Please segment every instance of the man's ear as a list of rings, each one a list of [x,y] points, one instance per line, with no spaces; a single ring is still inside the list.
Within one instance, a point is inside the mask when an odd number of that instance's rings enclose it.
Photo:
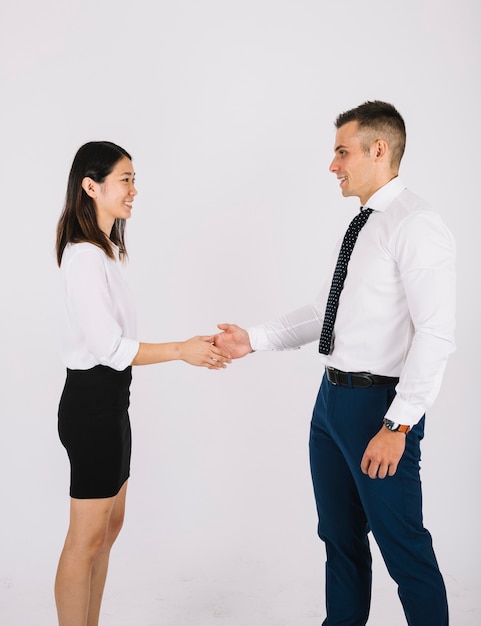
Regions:
[[[383,158],[387,154],[388,150],[388,145],[386,141],[382,139],[377,139],[374,143],[372,147],[372,151],[374,156],[376,160],[379,160]]]
[[[82,187],[89,197],[93,198],[97,198],[97,184],[94,180],[89,177],[84,177],[82,181]]]

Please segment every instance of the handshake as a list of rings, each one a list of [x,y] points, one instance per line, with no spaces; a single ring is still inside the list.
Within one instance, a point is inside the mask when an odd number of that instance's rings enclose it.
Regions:
[[[222,332],[215,335],[207,336],[197,336],[180,343],[180,348],[181,352],[180,359],[192,365],[207,367],[208,369],[217,370],[223,369],[235,359],[240,358],[253,351],[248,334],[246,330],[234,324],[219,324],[218,327]]]

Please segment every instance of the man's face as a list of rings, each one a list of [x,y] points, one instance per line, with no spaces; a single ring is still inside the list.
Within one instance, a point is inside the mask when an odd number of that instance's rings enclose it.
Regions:
[[[329,168],[337,177],[340,182],[341,191],[344,197],[357,196],[363,205],[379,187],[375,164],[374,145],[367,154],[363,149],[361,141],[363,136],[359,130],[357,121],[351,121],[337,129],[334,150],[335,156]]]

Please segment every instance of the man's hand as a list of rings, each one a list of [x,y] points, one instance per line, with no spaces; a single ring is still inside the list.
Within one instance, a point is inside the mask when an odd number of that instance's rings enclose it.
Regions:
[[[383,479],[388,475],[393,476],[397,469],[398,464],[405,450],[406,437],[405,433],[389,431],[384,425],[381,429],[370,441],[364,453],[361,463],[361,469],[364,474],[368,474],[370,478],[374,479],[377,477]]]
[[[228,354],[232,359],[240,358],[253,351],[250,343],[249,336],[246,330],[234,324],[218,324],[218,328],[224,331],[214,336],[214,345],[221,350],[224,354]]]

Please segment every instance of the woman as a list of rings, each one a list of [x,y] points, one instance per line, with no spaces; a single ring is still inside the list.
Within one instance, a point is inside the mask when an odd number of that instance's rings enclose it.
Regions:
[[[71,463],[70,508],[70,524],[58,567],[55,589],[59,626],[97,626],[111,548],[120,531],[123,522],[127,484],[130,468],[131,435],[128,411],[131,365],[142,365],[177,360],[217,370],[224,368],[231,360],[213,344],[213,337],[203,336],[180,342],[152,344],[140,343],[136,338],[135,314],[123,276],[122,262],[127,257],[124,239],[125,221],[131,214],[133,201],[137,193],[131,157],[124,149],[110,142],[91,142],[82,146],[75,156],[69,176],[65,205],[57,227],[57,258],[63,282],[64,312],[62,327],[62,350],[68,374],[59,407],[59,436],[67,451]]]

